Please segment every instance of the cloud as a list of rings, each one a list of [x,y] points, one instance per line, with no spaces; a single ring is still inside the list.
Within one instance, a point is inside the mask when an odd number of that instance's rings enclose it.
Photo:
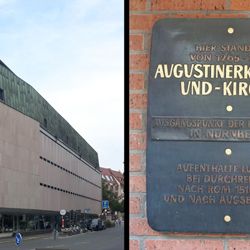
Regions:
[[[90,1],[82,0],[52,0],[34,1],[30,0],[14,1],[0,1],[0,15],[3,7],[2,11],[16,13],[12,15],[0,16],[0,30],[2,54],[1,58],[16,74],[35,88],[98,152],[100,163],[112,168],[122,170],[123,166],[123,87],[124,83],[123,62],[123,3],[116,0],[110,0],[108,4],[103,0],[94,0]]]
[[[7,6],[12,5],[17,1],[15,0],[0,0],[0,8],[6,7]]]
[[[123,101],[123,78],[118,74],[113,74],[112,78],[107,82],[100,82],[98,76],[92,78],[88,84],[69,89],[60,89],[55,93],[49,91],[43,94],[48,97],[46,98],[58,112],[63,115],[66,120],[69,121],[72,126],[98,151],[100,159],[100,164],[103,165],[121,169],[123,160],[123,134],[124,128]],[[103,75],[105,79],[108,76]],[[114,158],[114,151],[116,155]]]

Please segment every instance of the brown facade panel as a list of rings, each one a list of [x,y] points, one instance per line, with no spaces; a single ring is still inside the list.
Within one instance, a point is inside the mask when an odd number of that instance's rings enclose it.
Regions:
[[[101,214],[101,201],[102,197],[100,172],[81,159],[62,143],[58,141],[40,127],[38,122],[0,102],[0,113],[1,117],[0,122],[0,208],[31,209],[49,211],[59,211],[60,209],[73,210],[79,210],[90,209],[91,213]]]

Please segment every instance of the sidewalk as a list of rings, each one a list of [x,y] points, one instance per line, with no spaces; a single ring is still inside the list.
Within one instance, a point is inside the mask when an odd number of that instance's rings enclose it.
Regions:
[[[13,232],[9,232],[7,233],[0,233],[0,239],[5,238],[13,237],[12,236]]]
[[[51,233],[47,233],[43,234],[31,235],[23,236],[23,239],[24,241],[29,240],[45,238],[51,238],[53,237]],[[5,234],[5,238],[4,236],[0,237],[0,245],[6,243],[10,242],[14,242],[15,241],[15,237],[12,237],[12,233],[11,235],[8,235],[4,233]]]
[[[54,237],[53,232],[49,232],[51,233],[45,233],[41,234],[41,233],[29,235],[23,235],[22,234],[24,242],[25,240],[38,239],[45,238],[49,238],[53,239]],[[2,243],[11,242],[15,237],[12,236],[12,232],[8,233],[1,233],[0,236],[0,244]],[[69,238],[73,236],[81,234],[86,234],[84,233],[74,234],[70,236],[66,235],[61,235],[57,233],[57,239]]]

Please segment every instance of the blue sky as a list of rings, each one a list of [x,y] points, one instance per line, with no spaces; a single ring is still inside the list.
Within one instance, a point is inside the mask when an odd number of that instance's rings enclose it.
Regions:
[[[36,89],[98,152],[99,160],[101,166],[123,171],[123,163],[124,99],[123,88],[124,84],[123,25],[123,1],[114,0],[0,0],[0,34],[1,54],[0,59],[16,74]]]

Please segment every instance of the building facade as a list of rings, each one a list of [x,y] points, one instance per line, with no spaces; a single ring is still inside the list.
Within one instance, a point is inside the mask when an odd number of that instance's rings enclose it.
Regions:
[[[93,214],[101,214],[102,191],[101,186],[101,176],[99,168],[98,156],[96,152],[71,126],[64,118],[59,115],[47,101],[28,84],[14,74],[4,63],[0,62],[0,185],[0,225],[1,231],[12,227],[12,230],[30,227],[31,229],[44,228],[51,220],[54,215],[59,214],[60,209],[71,210],[89,211]]]
[[[113,170],[109,168],[100,168],[102,177],[106,186],[107,186],[108,190],[112,191],[116,195],[120,202],[124,200],[124,177],[122,173],[118,171]]]

